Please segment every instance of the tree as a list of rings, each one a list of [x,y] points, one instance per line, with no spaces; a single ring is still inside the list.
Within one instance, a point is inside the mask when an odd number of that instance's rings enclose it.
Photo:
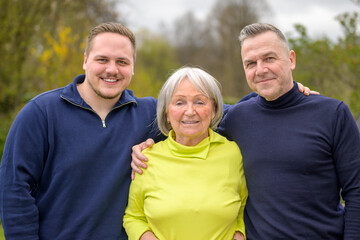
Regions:
[[[331,42],[326,36],[319,39],[312,39],[307,35],[306,28],[300,24],[294,25],[299,37],[297,38],[289,38],[289,43],[296,53],[298,63],[294,72],[294,76],[295,80],[321,92],[324,95],[342,100],[349,106],[354,116],[358,116],[360,112],[360,78],[359,80],[360,71],[359,67],[360,63],[360,33],[358,32],[359,20],[359,16],[357,12],[340,14],[336,18],[342,27],[344,36],[339,38],[337,43]],[[359,0],[356,3],[360,4]]]
[[[138,43],[137,58],[134,71],[135,73],[129,88],[135,92],[137,96],[141,97],[150,96],[157,97],[158,94],[163,84],[169,76],[171,71],[180,67],[181,66],[176,57],[175,49],[168,43],[167,39],[160,35],[154,34],[146,30],[141,30],[136,35]]]
[[[30,99],[41,92],[56,87],[63,86],[71,81],[75,75],[81,73],[81,60],[84,50],[84,41],[88,33],[89,29],[100,22],[119,20],[119,13],[115,6],[117,0],[106,0],[102,1],[92,0],[80,0],[76,1],[66,0],[0,0],[0,37],[0,55],[6,59],[1,62],[0,73],[0,151],[2,155],[3,145],[11,122],[21,107]]]
[[[261,0],[249,1],[251,0],[218,0],[215,4],[205,21],[201,21],[197,19],[191,11],[187,13],[175,21],[173,34],[174,38],[170,39],[176,50],[179,61],[184,65],[196,65],[200,66],[206,70],[221,82],[223,89],[223,94],[227,101],[233,102],[250,92],[245,79],[241,59],[240,48],[238,38],[241,29],[246,25],[258,21],[260,14],[268,12],[268,8],[265,1]],[[261,5],[261,8],[257,7]]]

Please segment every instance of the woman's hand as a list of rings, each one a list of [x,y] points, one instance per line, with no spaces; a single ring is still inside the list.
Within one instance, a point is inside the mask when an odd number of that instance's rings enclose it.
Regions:
[[[148,161],[146,157],[142,154],[142,151],[147,148],[152,146],[154,143],[153,139],[148,138],[146,141],[132,147],[132,155],[131,153],[132,159],[131,165],[132,169],[132,172],[131,177],[133,181],[135,177],[135,172],[136,172],[141,175],[142,174],[142,170],[140,168],[146,169],[147,167],[147,165],[143,162],[147,162]]]
[[[241,232],[237,231],[236,231],[233,237],[233,240],[245,240],[245,238],[243,234]]]
[[[160,240],[150,231],[146,231],[140,238],[140,240]]]

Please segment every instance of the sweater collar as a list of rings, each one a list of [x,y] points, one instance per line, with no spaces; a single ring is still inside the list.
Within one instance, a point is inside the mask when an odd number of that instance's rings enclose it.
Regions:
[[[171,153],[176,156],[179,157],[189,159],[199,159],[206,160],[210,147],[211,144],[216,143],[224,143],[224,139],[219,135],[209,128],[209,137],[203,139],[200,143],[195,146],[186,146],[176,142],[175,139],[175,133],[172,129],[169,133],[169,137],[166,140]]]
[[[268,101],[264,98],[260,96],[258,96],[257,101],[259,104],[265,107],[270,108],[276,108],[278,109],[290,107],[296,104],[303,96],[303,94],[299,92],[297,83],[294,80],[294,84],[293,88],[283,95],[281,96],[277,99],[273,101]]]
[[[62,90],[61,95],[62,98],[76,105],[83,106],[81,107],[91,108],[81,97],[77,89],[76,85],[84,82],[85,78],[85,74],[83,74],[75,77],[73,82],[68,85]],[[137,102],[133,93],[131,90],[125,89],[121,95],[119,101],[117,102],[113,108],[115,108],[131,102],[137,104]]]

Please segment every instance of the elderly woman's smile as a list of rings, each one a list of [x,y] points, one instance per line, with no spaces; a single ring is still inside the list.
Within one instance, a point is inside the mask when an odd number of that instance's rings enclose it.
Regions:
[[[193,85],[189,80],[185,78],[181,82],[175,91],[168,106],[167,119],[170,123],[176,135],[175,140],[184,145],[196,145],[208,136],[208,132],[211,120],[215,115],[215,106],[212,100],[204,93]]]

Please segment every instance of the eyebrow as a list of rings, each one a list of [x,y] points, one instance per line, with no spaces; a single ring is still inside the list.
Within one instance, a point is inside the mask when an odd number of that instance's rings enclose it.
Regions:
[[[109,56],[103,55],[95,55],[94,58],[111,58]],[[118,57],[115,59],[120,60],[125,60],[130,61],[130,59],[125,57]]]
[[[266,53],[262,55],[262,57],[266,57],[270,55],[274,55],[277,56],[277,53],[273,51],[268,51],[270,52],[266,52]]]
[[[262,58],[267,57],[271,55],[279,56],[275,53],[277,52],[271,51],[269,51],[261,55]],[[254,61],[251,59],[245,59],[243,62],[246,64]]]
[[[202,93],[203,94],[197,94],[192,97],[204,97],[209,98],[207,95]],[[186,97],[189,95],[179,94],[175,94],[171,97]]]

